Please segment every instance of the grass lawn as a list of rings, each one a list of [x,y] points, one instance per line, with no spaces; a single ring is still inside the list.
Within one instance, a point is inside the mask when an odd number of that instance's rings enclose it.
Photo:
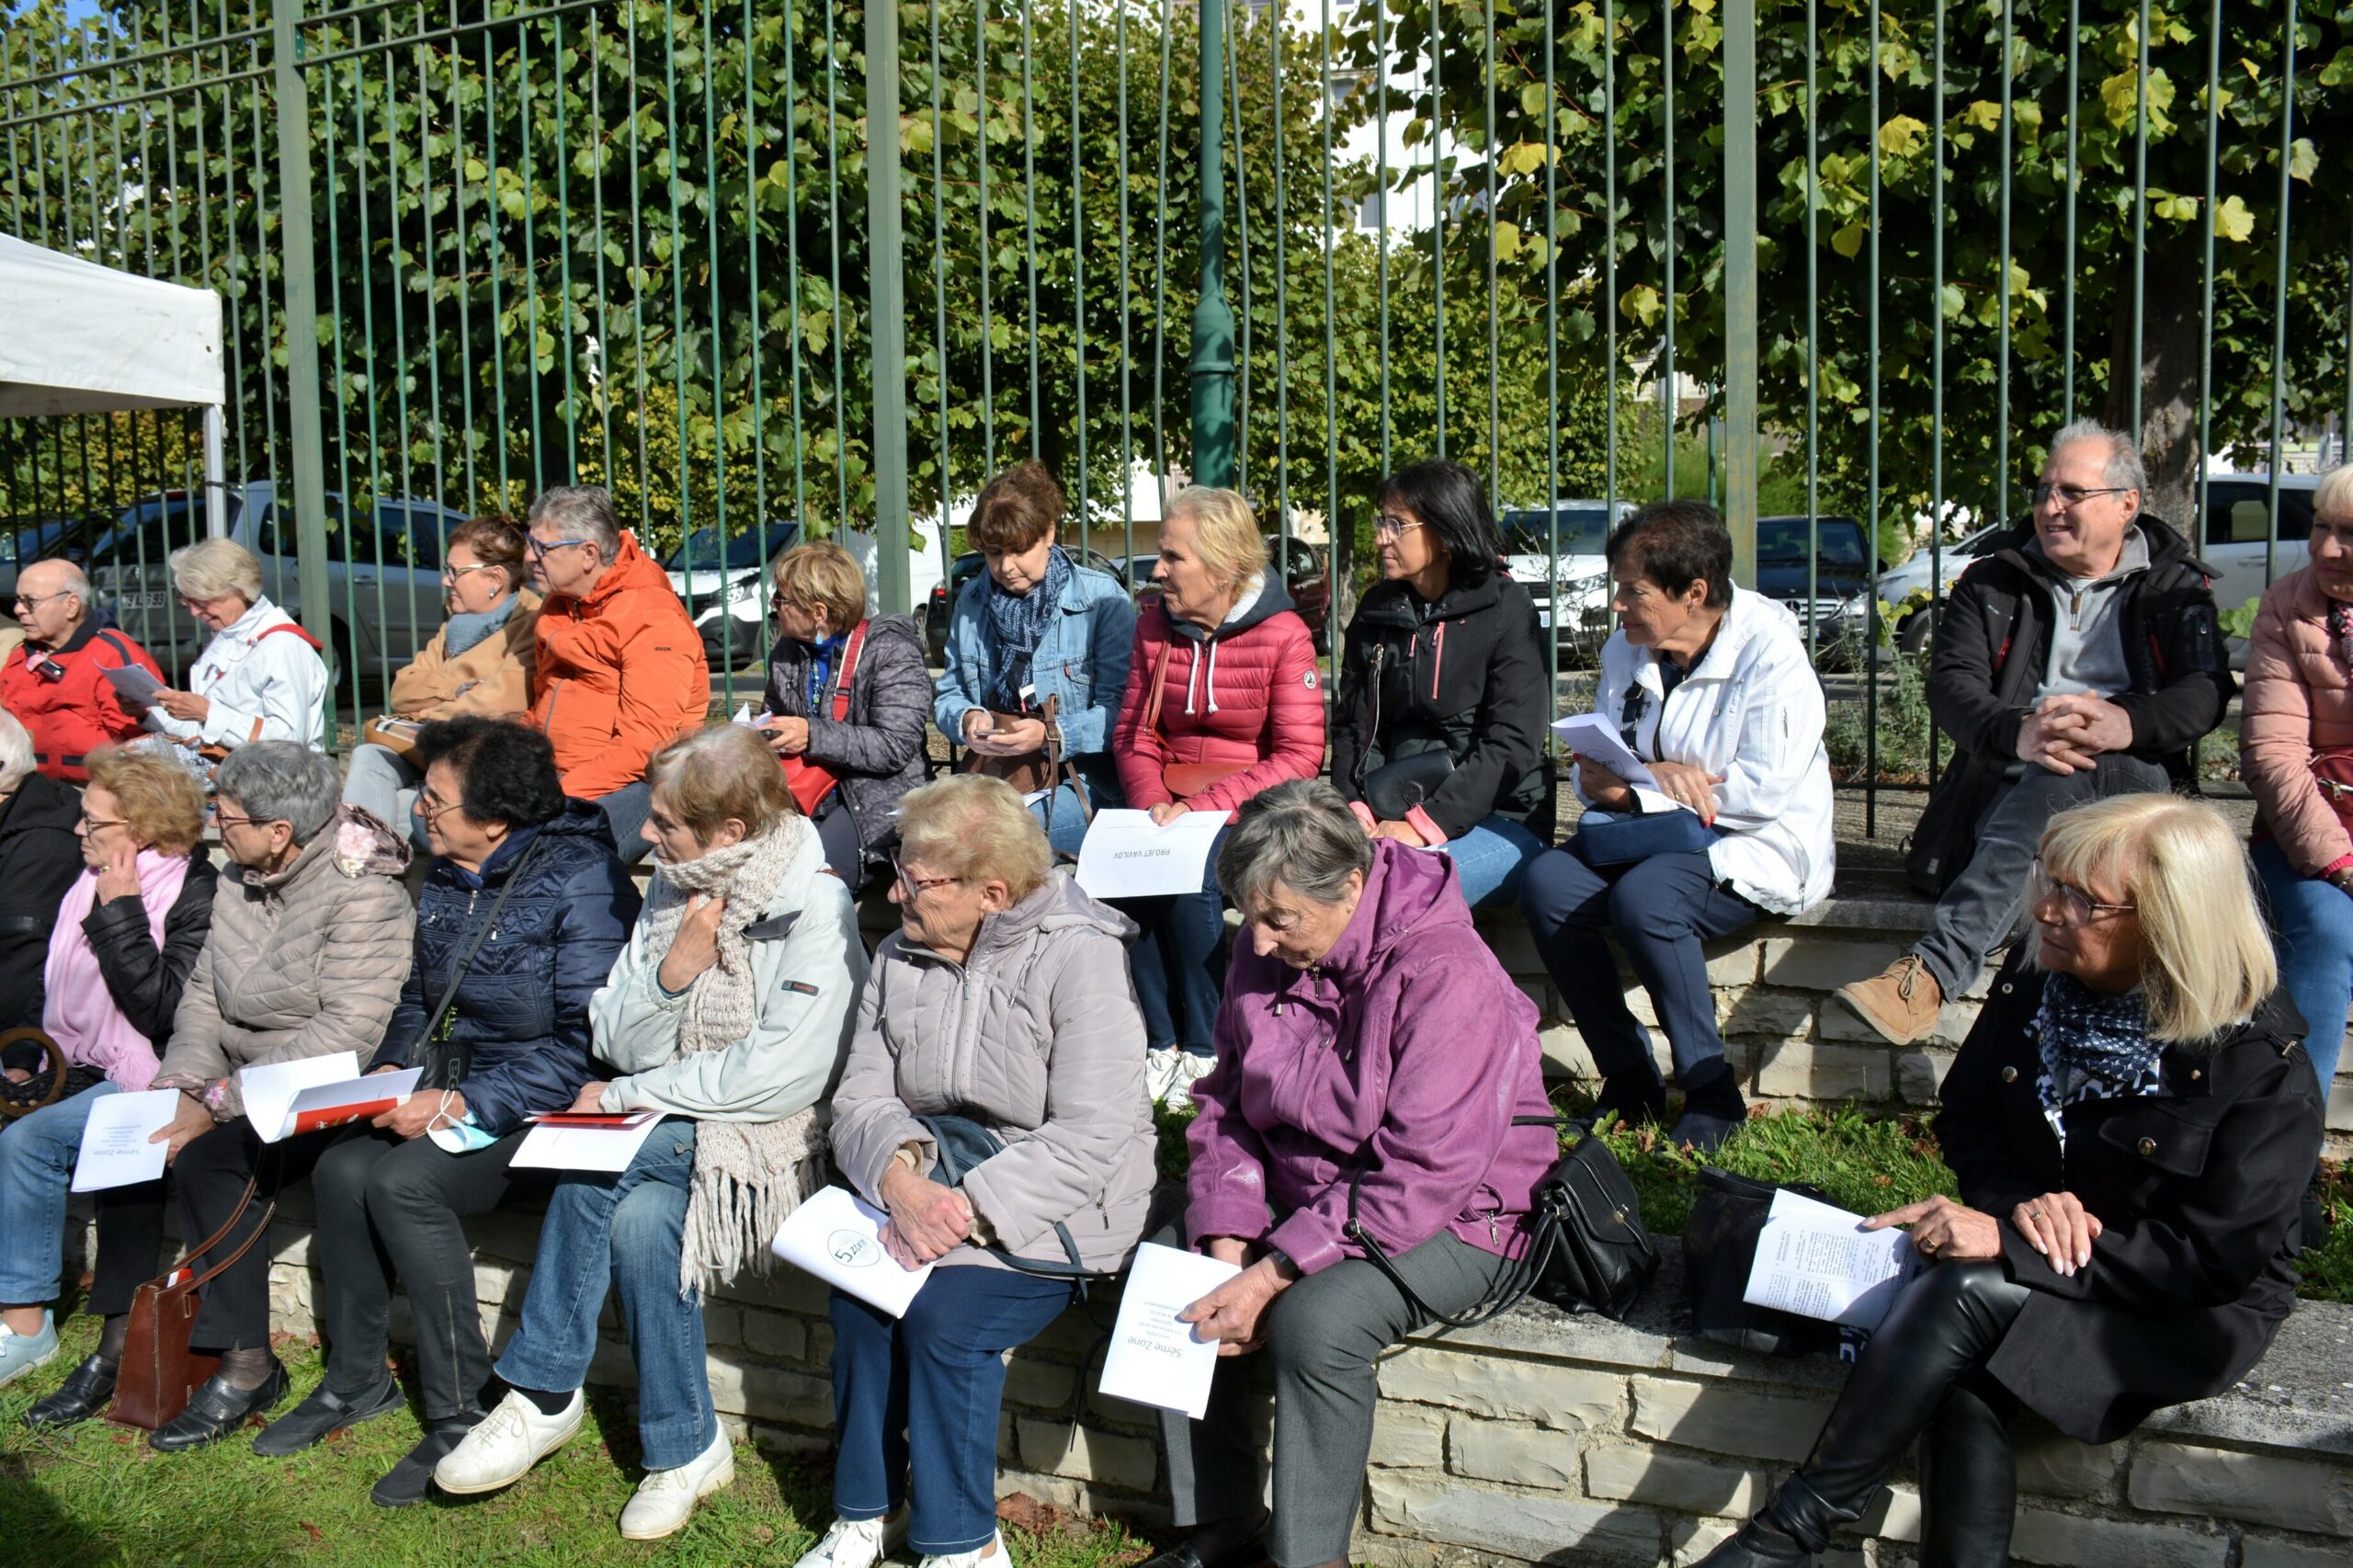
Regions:
[[[79,1314],[65,1324],[59,1358],[0,1393],[0,1563],[58,1568],[151,1568],[274,1564],[779,1564],[789,1568],[830,1520],[828,1461],[774,1455],[740,1442],[733,1484],[699,1505],[686,1528],[664,1542],[634,1543],[620,1540],[615,1521],[639,1478],[635,1427],[616,1391],[592,1389],[584,1430],[509,1491],[467,1501],[439,1497],[400,1511],[374,1507],[368,1490],[420,1437],[414,1411],[394,1412],[290,1460],[257,1460],[246,1435],[193,1453],[167,1457],[147,1449],[144,1434],[93,1421],[51,1437],[26,1430],[20,1415],[96,1346],[97,1319]],[[1146,1545],[1117,1526],[1015,1502],[1006,1509],[1035,1528],[1006,1527],[1007,1540],[1019,1568],[1122,1568],[1146,1555]],[[313,1387],[323,1369],[314,1346],[281,1345],[299,1397]]]

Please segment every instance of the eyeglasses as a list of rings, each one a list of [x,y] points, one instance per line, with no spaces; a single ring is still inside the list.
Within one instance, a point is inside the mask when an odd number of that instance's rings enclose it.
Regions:
[[[2095,496],[2129,493],[2132,486],[2117,486],[2094,488],[2044,482],[2034,484],[2031,492],[2033,504],[2040,506],[2056,500],[2063,508],[2072,508]]]
[[[287,819],[273,819],[244,815],[237,815],[220,812],[216,807],[214,816],[216,825],[224,829],[232,825],[268,825]]]
[[[488,562],[466,565],[446,564],[441,571],[441,580],[453,585],[460,582],[466,574],[485,570],[500,570],[496,564]]]
[[[780,619],[787,610],[796,610],[801,608],[796,601],[779,593],[771,597],[769,612],[771,619]]]
[[[2133,912],[2138,905],[2131,903],[2117,903],[2098,902],[2081,887],[2051,878],[2038,856],[2032,864],[2029,876],[2029,904],[2037,905],[2054,894],[2058,897],[2064,923],[2071,926],[2089,925],[2104,915]]]
[[[429,788],[420,790],[413,805],[413,811],[421,817],[429,828],[436,824],[439,816],[457,808],[461,802],[443,802]]]
[[[31,608],[49,601],[67,597],[74,597],[73,591],[66,590],[43,596],[29,596],[19,594],[14,597],[11,602],[13,607]]]
[[[93,833],[104,828],[127,825],[127,819],[108,819],[94,818],[85,812],[79,817],[80,824],[85,832]]]
[[[1388,514],[1377,514],[1374,518],[1374,532],[1376,540],[1392,541],[1401,539],[1404,533],[1427,526],[1423,521]]]
[[[893,869],[907,896],[911,901],[931,888],[961,882],[967,879],[960,877],[938,877],[918,879],[910,874],[903,863],[894,858],[892,863]]]
[[[527,551],[532,560],[542,560],[551,551],[564,548],[591,544],[597,541],[582,539],[572,539],[551,541],[543,541],[533,536],[527,536]]]

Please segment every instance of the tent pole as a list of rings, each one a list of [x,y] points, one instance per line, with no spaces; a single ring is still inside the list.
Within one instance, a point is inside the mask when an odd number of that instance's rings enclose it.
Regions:
[[[202,412],[202,432],[205,480],[205,503],[207,536],[215,539],[226,538],[229,532],[226,516],[224,473],[224,417],[222,406],[216,404],[204,405]]]

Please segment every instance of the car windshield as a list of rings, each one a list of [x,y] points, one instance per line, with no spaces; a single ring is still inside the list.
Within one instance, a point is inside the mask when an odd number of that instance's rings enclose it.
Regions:
[[[1508,511],[1502,519],[1506,556],[1542,556],[1552,552],[1551,530],[1557,518],[1559,555],[1599,556],[1605,553],[1608,528],[1608,510],[1601,506],[1562,506],[1548,512],[1539,509]]]
[[[1805,564],[1809,556],[1807,518],[1760,519],[1757,544],[1758,564]],[[1859,530],[1848,518],[1822,518],[1817,532],[1818,557],[1822,565],[1862,571],[1868,569]]]
[[[755,527],[727,540],[724,565],[729,571],[759,567],[770,554],[791,543],[793,525],[772,525],[764,531]],[[665,562],[665,570],[677,572],[691,568],[698,572],[720,569],[721,535],[716,526],[706,526],[689,536],[685,545],[670,555]]]

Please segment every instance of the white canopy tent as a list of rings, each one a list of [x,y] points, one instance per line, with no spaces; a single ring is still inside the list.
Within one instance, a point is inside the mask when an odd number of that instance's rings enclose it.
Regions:
[[[226,532],[222,465],[225,384],[221,301],[218,293],[132,276],[0,234],[0,419],[193,406],[202,409],[208,530],[216,537]]]

